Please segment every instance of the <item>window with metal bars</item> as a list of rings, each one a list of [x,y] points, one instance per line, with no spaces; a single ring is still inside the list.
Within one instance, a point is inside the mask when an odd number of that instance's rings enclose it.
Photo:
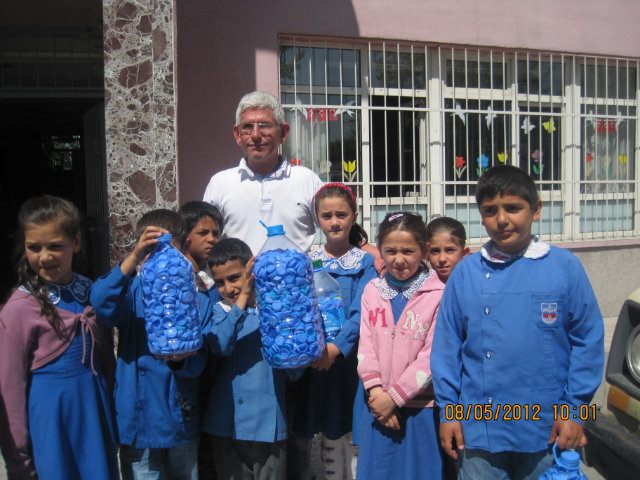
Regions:
[[[639,61],[634,60],[463,47],[449,47],[399,42],[288,36],[280,36],[281,99],[292,131],[282,151],[292,163],[310,167],[326,181],[344,181],[357,191],[363,225],[372,239],[386,211],[409,210],[421,213],[427,221],[442,215],[456,217],[465,224],[471,245],[487,241],[474,198],[476,181],[489,169],[502,164],[515,165],[527,171],[537,182],[543,204],[542,218],[533,227],[533,232],[548,241],[572,241],[639,237],[636,178],[638,124],[637,101]]]

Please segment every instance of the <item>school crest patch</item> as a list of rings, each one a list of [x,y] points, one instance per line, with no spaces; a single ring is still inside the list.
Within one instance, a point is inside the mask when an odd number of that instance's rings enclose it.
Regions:
[[[541,303],[541,307],[542,317],[543,322],[547,324],[552,324],[556,321],[557,317],[557,303]]]

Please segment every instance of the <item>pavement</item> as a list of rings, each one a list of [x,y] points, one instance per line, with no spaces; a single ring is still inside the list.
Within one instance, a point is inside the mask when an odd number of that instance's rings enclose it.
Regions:
[[[323,480],[322,471],[322,466],[320,460],[320,437],[317,435],[312,444],[312,465],[317,476],[317,480]],[[617,317],[604,318],[605,332],[605,362],[607,361]],[[582,464],[581,469],[589,480],[614,480],[605,478],[594,469]],[[604,402],[604,388],[602,384],[594,396],[593,402],[598,406],[602,406]],[[5,465],[1,455],[0,456],[0,480],[7,480]],[[603,383],[604,381],[604,371],[603,373]],[[606,362],[605,369],[606,371]]]

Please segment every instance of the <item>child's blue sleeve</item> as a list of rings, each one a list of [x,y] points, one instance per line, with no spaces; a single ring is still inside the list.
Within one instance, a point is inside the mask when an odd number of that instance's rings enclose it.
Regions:
[[[437,403],[441,410],[441,422],[447,421],[444,415],[447,405],[455,406],[458,402],[461,388],[462,362],[461,354],[464,337],[464,329],[460,303],[464,296],[459,286],[463,284],[462,279],[462,272],[459,268],[454,270],[447,283],[442,297],[436,322],[430,360],[434,391]]]
[[[377,278],[378,276],[374,263],[375,259],[371,254],[367,254],[362,258],[363,265],[362,273],[354,285],[356,293],[351,304],[350,311],[348,317],[343,325],[339,335],[335,338],[334,343],[338,348],[345,358],[351,353],[359,338],[360,332],[361,306],[361,298],[365,287],[371,280]]]
[[[580,411],[580,405],[589,404],[601,382],[604,365],[604,326],[602,316],[594,292],[582,265],[577,257],[572,257],[572,261],[569,266],[571,273],[569,277],[571,281],[568,300],[569,322],[568,337],[571,348],[569,359],[569,368],[564,395],[562,401],[570,406],[571,411]],[[574,421],[581,423],[578,417]]]
[[[213,353],[218,353],[227,356],[231,355],[237,340],[237,336],[241,329],[247,316],[247,311],[239,309],[235,304],[228,313],[223,309],[221,305],[217,304],[213,306],[212,319],[208,326],[207,330],[202,330],[205,336],[205,340]]]
[[[114,328],[130,320],[132,316],[134,299],[130,291],[130,284],[134,279],[123,274],[118,264],[109,273],[104,276],[99,278],[93,285],[91,292],[90,301],[96,313],[96,316],[101,325],[107,328]]]

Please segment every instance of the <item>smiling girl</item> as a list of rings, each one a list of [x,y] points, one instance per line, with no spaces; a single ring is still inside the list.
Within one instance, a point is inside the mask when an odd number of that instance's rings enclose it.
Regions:
[[[115,366],[110,332],[98,326],[89,299],[92,281],[72,272],[73,257],[81,250],[80,215],[72,203],[55,197],[45,196],[30,199],[20,208],[18,238],[16,246],[18,284],[0,312],[0,444],[10,478],[77,479],[87,478],[110,480],[119,478],[110,396],[102,372],[113,373]],[[98,347],[102,363],[98,363]]]

